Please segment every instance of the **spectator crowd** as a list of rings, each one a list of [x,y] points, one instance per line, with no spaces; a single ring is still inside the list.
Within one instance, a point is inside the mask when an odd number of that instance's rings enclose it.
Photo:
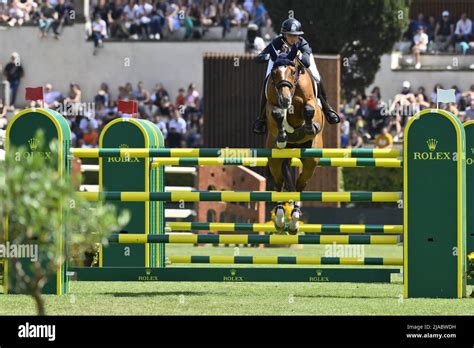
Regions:
[[[34,24],[39,28],[39,37],[46,37],[51,31],[56,39],[59,37],[64,26],[73,24],[75,17],[74,9],[69,0],[26,0],[22,1],[18,0],[10,0],[12,1],[0,0],[0,24],[5,24],[10,27],[21,26],[26,23],[30,23]]]
[[[30,107],[39,106],[53,109],[63,114],[68,121],[72,131],[73,147],[80,147],[93,148],[98,147],[99,136],[102,129],[113,119],[124,116],[136,117],[148,120],[157,125],[163,133],[167,147],[201,147],[202,135],[202,98],[195,85],[191,82],[186,90],[180,87],[175,101],[171,100],[168,91],[158,82],[152,91],[148,91],[142,82],[138,82],[135,88],[129,82],[118,87],[118,95],[116,99],[111,96],[109,86],[105,83],[101,84],[94,98],[94,103],[83,103],[80,85],[76,83],[71,83],[68,91],[64,93],[56,89],[49,83],[45,85],[44,90],[43,101],[30,101]],[[117,109],[118,100],[135,100],[138,104],[138,114],[130,115],[124,115]],[[0,129],[5,129],[7,124],[6,119],[6,108],[0,99]]]
[[[120,39],[147,40],[158,40],[184,27],[184,39],[199,39],[205,36],[211,27],[222,27],[222,38],[226,37],[233,27],[241,28],[251,23],[256,25],[260,29],[269,23],[265,8],[261,0],[170,0],[166,1],[160,0],[99,0],[91,7],[92,29],[98,22],[105,26],[105,32],[108,37]]]
[[[419,111],[429,108],[440,108],[445,109],[457,116],[462,123],[474,119],[474,84],[466,91],[462,91],[456,86],[444,86],[438,82],[430,93],[422,85],[414,89],[409,81],[404,81],[400,92],[387,101],[383,100],[379,87],[374,87],[368,95],[362,94],[354,94],[350,99],[341,109],[343,116],[340,126],[341,140],[341,147],[364,147],[369,142],[374,142],[375,147],[383,148],[393,146],[394,142],[402,141],[404,128],[409,118]],[[437,89],[454,89],[455,102],[437,104]]]
[[[448,52],[453,53],[458,51],[464,54],[474,53],[474,34],[472,22],[467,13],[463,13],[455,20],[452,19],[449,11],[445,10],[441,13],[440,19],[430,15],[426,20],[424,13],[419,13],[416,19],[410,20],[409,25],[403,37],[411,43],[411,50],[415,56],[416,62],[415,68],[420,70],[421,64],[420,54],[428,52],[433,53]]]

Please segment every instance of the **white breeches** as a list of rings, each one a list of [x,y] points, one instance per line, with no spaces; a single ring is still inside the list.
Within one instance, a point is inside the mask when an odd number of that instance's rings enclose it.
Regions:
[[[317,82],[321,82],[321,78],[315,62],[313,54],[311,54],[310,59],[310,65],[309,69],[315,78]],[[273,66],[273,61],[271,60],[270,59],[267,68],[266,75],[266,77],[271,73]]]

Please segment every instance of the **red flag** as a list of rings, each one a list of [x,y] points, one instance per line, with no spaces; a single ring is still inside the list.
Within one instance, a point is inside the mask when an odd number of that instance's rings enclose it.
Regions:
[[[138,114],[138,105],[137,101],[133,100],[133,112],[136,114]]]
[[[28,100],[32,101],[43,100],[43,87],[28,87],[27,86],[26,91],[25,99]]]
[[[118,110],[119,112],[132,115],[138,111],[138,108],[135,101],[129,101],[119,100],[118,105]]]

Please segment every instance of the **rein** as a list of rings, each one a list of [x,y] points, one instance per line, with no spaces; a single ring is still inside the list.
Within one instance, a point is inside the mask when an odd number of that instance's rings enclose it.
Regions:
[[[276,84],[275,83],[273,71],[273,69],[271,73],[271,81],[276,93],[278,98],[281,98],[281,95],[279,91],[281,88],[286,87],[290,88],[290,94],[292,99],[294,96],[295,91],[300,75],[300,70],[298,66],[295,71],[294,77],[294,81],[293,83],[285,79],[280,81]]]

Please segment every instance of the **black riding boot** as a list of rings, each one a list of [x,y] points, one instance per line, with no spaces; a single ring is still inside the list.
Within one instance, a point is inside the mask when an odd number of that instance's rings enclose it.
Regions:
[[[264,83],[264,86],[261,94],[260,113],[254,124],[253,132],[256,134],[262,135],[266,133],[267,129],[266,124],[266,101],[267,103],[265,92],[265,87],[266,83]]]
[[[329,124],[336,124],[340,122],[340,116],[336,113],[338,112],[334,111],[327,101],[327,98],[326,93],[321,80],[318,84],[318,98],[320,99],[322,106],[322,110]]]

